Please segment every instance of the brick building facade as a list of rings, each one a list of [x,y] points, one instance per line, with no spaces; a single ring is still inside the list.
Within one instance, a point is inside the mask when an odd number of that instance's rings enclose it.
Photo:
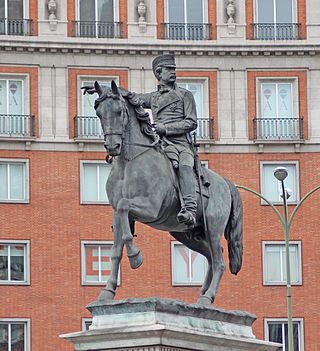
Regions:
[[[113,78],[122,86],[133,91],[146,92],[156,89],[156,82],[151,69],[151,60],[158,54],[171,52],[176,54],[178,83],[193,92],[197,103],[201,159],[212,169],[236,183],[259,191],[277,205],[281,202],[278,186],[272,175],[275,166],[284,165],[290,170],[286,185],[292,189],[289,210],[311,189],[320,183],[320,75],[319,62],[320,42],[319,7],[316,0],[285,0],[285,8],[275,0],[264,6],[260,0],[242,1],[166,1],[144,0],[146,11],[136,9],[140,1],[104,1],[109,16],[95,3],[89,6],[75,0],[51,0],[57,7],[33,0],[17,1],[14,18],[9,0],[5,0],[5,7],[0,9],[0,316],[0,350],[71,350],[71,346],[59,339],[58,334],[81,330],[91,317],[85,306],[97,297],[110,269],[110,256],[112,211],[102,187],[110,169],[106,165],[99,124],[93,114],[92,99],[81,94],[80,86],[97,80],[108,85]],[[215,303],[221,308],[246,310],[257,315],[253,332],[260,339],[280,340],[286,333],[286,292],[283,256],[284,234],[271,208],[249,193],[240,190],[244,204],[244,264],[237,277],[225,272]],[[138,224],[136,241],[146,260],[138,270],[132,271],[126,258],[122,260],[117,298],[157,296],[196,302],[205,264],[202,259],[178,246],[169,235]],[[319,274],[316,269],[318,254],[320,193],[316,193],[299,209],[291,230],[291,248],[293,288],[293,312],[297,351],[315,351],[319,350],[318,327]],[[226,11],[227,4],[235,6],[235,14]]]

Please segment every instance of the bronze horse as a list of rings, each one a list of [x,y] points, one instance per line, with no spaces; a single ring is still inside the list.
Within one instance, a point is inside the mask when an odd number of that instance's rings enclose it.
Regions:
[[[208,189],[209,194],[201,200],[198,194],[198,201],[197,222],[195,228],[191,229],[182,224],[178,223],[176,217],[180,209],[180,203],[176,177],[170,162],[164,153],[157,137],[154,133],[147,112],[142,108],[139,100],[136,95],[120,88],[112,81],[111,88],[101,87],[97,81],[93,89],[85,88],[85,92],[93,93],[97,92],[99,96],[95,103],[96,114],[100,119],[104,135],[105,147],[108,153],[115,158],[106,187],[107,194],[114,211],[113,218],[114,243],[112,253],[112,268],[110,277],[105,288],[101,291],[98,300],[103,301],[113,299],[116,292],[119,267],[125,243],[130,264],[133,269],[138,268],[143,263],[143,257],[139,249],[133,244],[134,234],[134,222],[138,221],[159,230],[169,231],[174,238],[191,249],[200,253],[206,257],[208,262],[208,268],[197,304],[208,305],[214,301],[220,281],[225,270],[225,264],[220,240],[223,232],[228,243],[229,263],[230,271],[236,275],[242,267],[242,203],[239,192],[232,183],[210,170],[204,169],[211,184]],[[205,227],[202,208],[204,208],[206,221]]]

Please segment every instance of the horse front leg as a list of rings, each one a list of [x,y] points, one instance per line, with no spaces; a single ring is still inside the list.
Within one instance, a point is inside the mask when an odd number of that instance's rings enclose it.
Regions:
[[[112,262],[111,273],[106,285],[106,287],[102,289],[98,298],[98,301],[103,301],[112,300],[115,296],[118,280],[119,268],[123,253],[123,249],[124,243],[122,237],[122,233],[120,216],[116,211],[113,216],[113,225],[114,243],[112,247],[111,262]]]
[[[127,251],[127,255],[129,259],[130,265],[132,269],[136,269],[140,267],[143,262],[143,257],[141,253],[139,248],[133,245],[133,239],[134,237],[130,227],[129,214],[132,209],[133,205],[130,200],[126,199],[121,199],[118,204],[117,209],[118,214],[119,212],[119,217],[120,223],[122,230],[122,239],[126,246]]]

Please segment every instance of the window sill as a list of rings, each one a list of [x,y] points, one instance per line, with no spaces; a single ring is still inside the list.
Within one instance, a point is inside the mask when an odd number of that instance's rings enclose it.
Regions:
[[[265,282],[264,281],[263,286],[273,287],[271,286],[276,287],[286,287],[286,282],[275,282],[269,283]],[[291,282],[291,286],[301,286],[304,284],[301,282],[296,282],[298,283],[294,282],[295,283]]]
[[[0,285],[3,286],[30,286],[30,282],[29,281],[25,282],[17,282],[9,281],[11,282],[7,281],[0,281]]]
[[[30,204],[30,201],[28,200],[10,200],[0,199],[0,204]]]

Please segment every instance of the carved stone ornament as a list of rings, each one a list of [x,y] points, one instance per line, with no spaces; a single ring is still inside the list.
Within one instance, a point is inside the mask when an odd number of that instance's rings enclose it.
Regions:
[[[139,27],[140,32],[145,32],[146,30],[146,18],[145,16],[147,11],[147,7],[144,1],[139,1],[137,5],[137,11],[139,15],[139,21],[138,19]]]
[[[57,19],[56,14],[57,8],[57,4],[56,0],[48,0],[47,4],[49,13],[49,24],[50,28],[52,31],[56,30],[57,24]]]
[[[229,34],[235,34],[236,27],[235,24],[235,19],[234,19],[236,11],[236,7],[234,3],[234,0],[228,0],[228,4],[227,5],[226,10],[228,17],[228,22],[227,20]]]

